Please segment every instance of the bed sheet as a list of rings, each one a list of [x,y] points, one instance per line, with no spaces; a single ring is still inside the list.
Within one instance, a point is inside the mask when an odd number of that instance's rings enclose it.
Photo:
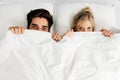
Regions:
[[[17,35],[12,33],[13,32],[8,31],[5,38],[0,41],[0,80],[119,80],[120,78],[120,44],[120,34],[118,33],[115,34],[111,37],[107,37],[103,36],[100,32],[89,32],[85,33],[83,32],[78,33],[80,32],[73,33],[73,37],[66,37],[66,36],[59,42],[55,42],[55,41],[51,39],[51,33],[36,31],[32,30],[26,30],[24,34]]]

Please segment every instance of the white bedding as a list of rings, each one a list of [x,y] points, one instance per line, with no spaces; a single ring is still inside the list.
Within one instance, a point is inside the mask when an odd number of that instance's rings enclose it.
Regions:
[[[120,35],[119,33],[115,34],[110,38],[109,37],[105,37],[99,32],[95,32],[89,33],[91,32],[85,33],[74,33],[72,37],[68,38],[69,37],[64,37],[61,41],[57,43],[53,40],[51,38],[51,34],[46,32],[34,31],[26,30],[24,34],[18,35],[16,35],[9,31],[8,32],[5,38],[0,41],[0,80],[120,80]]]

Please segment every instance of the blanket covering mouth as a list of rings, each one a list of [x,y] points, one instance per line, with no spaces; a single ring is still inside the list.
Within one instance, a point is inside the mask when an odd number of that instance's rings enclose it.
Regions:
[[[0,41],[0,80],[120,80],[120,35],[119,33],[115,34],[111,37],[105,37],[99,32],[95,32],[89,33],[91,32],[85,33],[73,33],[73,37],[65,37],[59,42],[55,42],[55,41],[51,39],[51,34],[46,32],[34,31],[26,30],[24,34],[17,35],[12,33],[13,32],[8,31],[5,38]]]

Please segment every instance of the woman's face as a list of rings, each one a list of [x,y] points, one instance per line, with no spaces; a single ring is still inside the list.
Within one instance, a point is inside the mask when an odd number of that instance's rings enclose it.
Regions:
[[[77,23],[76,30],[78,32],[92,32],[93,30],[93,28],[91,22],[88,20],[81,20]]]

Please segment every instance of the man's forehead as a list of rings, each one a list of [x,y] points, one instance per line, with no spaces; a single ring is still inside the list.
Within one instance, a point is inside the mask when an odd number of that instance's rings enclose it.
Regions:
[[[47,26],[48,26],[48,22],[46,18],[35,17],[37,18],[33,18],[31,24],[34,24],[44,26],[42,25]]]

